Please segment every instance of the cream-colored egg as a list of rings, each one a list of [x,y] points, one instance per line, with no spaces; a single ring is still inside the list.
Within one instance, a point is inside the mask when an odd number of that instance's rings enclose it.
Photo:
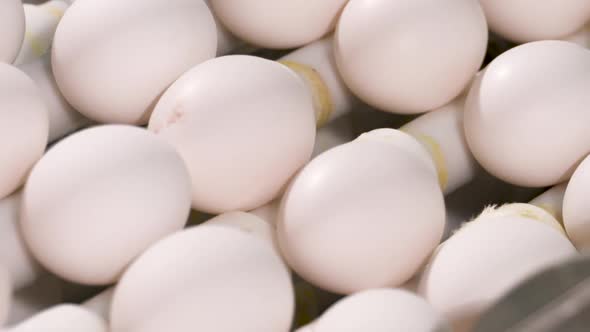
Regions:
[[[0,63],[12,63],[17,56],[22,45],[25,33],[25,17],[23,5],[21,0],[4,0],[0,2]]]
[[[566,237],[551,225],[518,215],[506,216],[486,212],[480,217],[466,225],[441,245],[431,259],[420,280],[419,293],[452,322],[457,331],[468,331],[471,325],[476,321],[480,314],[518,283],[547,267],[576,255],[576,250]]]
[[[272,0],[210,0],[214,12],[227,28],[240,38],[253,44],[266,48],[288,49],[305,45],[322,37],[332,31],[340,13],[348,0],[330,0],[314,1],[284,0],[280,1]]]
[[[48,140],[48,113],[40,92],[34,82],[21,71],[10,65],[0,63],[0,199],[6,197],[23,184],[31,168],[43,154]]]
[[[396,289],[372,289],[351,295],[339,301],[330,308],[318,319],[313,328],[314,332],[370,331],[389,332],[401,331],[424,332],[439,332],[450,331],[448,324],[443,317],[429,304],[423,299],[407,291]]]
[[[313,149],[316,129],[312,99],[307,89],[297,76],[285,66],[272,61],[251,56],[235,55],[209,60],[187,72],[168,89],[158,103],[150,120],[148,128],[173,145],[183,157],[191,175],[193,196],[192,205],[196,210],[213,213],[241,210],[246,211],[262,206],[278,196],[287,182],[309,159]]]
[[[370,288],[401,285],[413,275],[438,244],[443,233],[445,222],[444,202],[434,166],[425,149],[409,135],[392,129],[382,129],[360,136],[357,140],[328,150],[311,161],[296,177],[283,197],[277,228],[279,244],[288,264],[301,276],[309,282],[321,288],[338,293],[350,293]]]
[[[0,200],[0,266],[5,267],[9,274],[12,281],[13,287],[17,290],[32,284],[41,273],[39,265],[32,256],[24,241],[20,227],[20,209],[22,192],[18,191],[10,196]]]
[[[581,28],[590,18],[590,1],[584,0],[546,0],[542,1],[534,0],[479,0],[485,12],[490,29],[505,38],[518,42],[526,42],[561,38]]]
[[[49,52],[40,58],[30,63],[18,67],[31,78],[37,85],[48,109],[49,119],[49,141],[52,142],[92,122],[70,106],[60,92],[55,81],[51,66],[51,58]]]
[[[468,144],[475,157],[486,170],[502,180],[521,186],[538,187],[550,186],[568,179],[581,159],[590,151],[590,133],[585,125],[590,119],[590,113],[586,111],[590,105],[590,96],[587,92],[587,87],[590,83],[590,52],[575,44],[562,41],[540,41],[522,45],[508,51],[496,58],[476,80],[470,91],[466,102],[464,118],[465,133]]]
[[[344,9],[335,33],[335,54],[338,67],[346,84],[363,101],[381,110],[397,113],[420,113],[443,106],[460,94],[480,68],[486,51],[488,31],[483,12],[477,0],[450,0],[446,1],[432,0],[351,0]]]
[[[223,226],[202,225],[193,227],[165,238],[150,248],[132,264],[116,287],[111,308],[111,332],[153,332],[170,331],[181,332],[204,331],[227,332],[259,332],[264,331],[289,332],[294,309],[294,297],[289,272],[272,248],[263,240],[232,228]]]
[[[11,305],[12,289],[12,285],[9,273],[4,267],[0,265],[0,328],[2,327],[8,315]]]
[[[23,195],[21,225],[24,238],[36,258],[49,270],[66,279],[85,284],[108,284],[116,281],[129,263],[155,241],[183,227],[188,217],[190,206],[190,178],[182,160],[172,147],[147,130],[124,125],[107,125],[81,131],[59,142],[36,164],[25,187]]]
[[[8,329],[7,332],[54,332],[58,331],[65,332],[75,331],[94,332],[108,332],[108,326],[100,317],[77,305],[63,304],[51,308],[44,311],[24,322]]]
[[[155,103],[166,88],[188,69],[215,56],[217,42],[215,22],[207,6],[202,0],[86,0],[73,3],[63,17],[55,34],[52,51],[53,70],[59,87],[65,97],[74,108],[93,120],[110,123],[145,124]]]
[[[590,207],[588,203],[588,199],[590,194],[590,157],[586,157],[576,170],[568,183],[563,202],[563,218],[564,226],[569,237],[577,248],[585,251],[590,249]]]

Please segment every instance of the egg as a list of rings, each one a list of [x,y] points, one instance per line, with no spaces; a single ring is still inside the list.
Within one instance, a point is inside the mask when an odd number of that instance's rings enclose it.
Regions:
[[[20,209],[22,194],[20,190],[10,196],[0,200],[0,266],[3,266],[8,272],[14,288],[19,289],[31,285],[42,273],[40,267],[30,252],[23,238],[20,228]]]
[[[13,63],[18,54],[24,39],[25,31],[25,17],[23,5],[21,0],[3,0],[0,4],[0,63]]]
[[[23,184],[31,168],[43,154],[48,140],[48,112],[38,87],[25,73],[10,65],[0,63],[0,161],[0,199],[9,195]]]
[[[247,211],[263,205],[276,198],[294,173],[308,161],[313,150],[315,135],[315,123],[312,99],[308,91],[298,77],[286,67],[275,62],[251,56],[234,55],[213,59],[193,68],[177,80],[164,94],[156,106],[150,119],[148,128],[175,147],[183,158],[190,172],[192,187],[192,205],[194,209],[214,214],[238,210]]]
[[[466,102],[464,118],[465,136],[471,151],[480,164],[493,175],[512,184],[529,187],[542,187],[557,184],[568,179],[582,158],[590,152],[589,135],[585,123],[590,117],[587,111],[590,99],[585,87],[590,83],[590,52],[578,45],[562,41],[540,41],[521,45],[504,53],[494,60],[476,80],[470,91]]]
[[[576,255],[576,250],[567,238],[552,226],[536,220],[534,215],[522,215],[518,213],[496,214],[492,209],[488,209],[479,217],[465,225],[439,247],[428,263],[419,283],[419,293],[440,312],[452,322],[456,331],[467,331],[482,313],[514,286],[541,270]]]
[[[572,33],[583,26],[590,18],[590,3],[586,0],[570,0],[565,2],[560,0],[547,0],[543,1],[529,0],[479,0],[485,12],[490,29],[503,37],[516,42],[527,42],[540,40],[557,39]]]
[[[569,41],[570,42],[575,43],[585,48],[590,48],[590,23],[584,26],[578,30],[560,39],[565,41]]]
[[[129,124],[146,124],[153,107],[164,90],[187,70],[200,63],[215,56],[217,42],[215,22],[207,6],[202,0],[86,0],[74,2],[64,15],[55,33],[52,51],[52,65],[57,83],[66,100],[76,109],[89,118],[99,122]]]
[[[484,14],[477,0],[450,0],[446,1],[430,0],[350,0],[344,10],[335,33],[334,42],[336,62],[346,84],[360,99],[378,109],[396,113],[420,113],[443,106],[459,95],[479,69],[486,53],[488,31]]]
[[[285,0],[281,1],[269,0],[210,0],[213,11],[216,15],[230,31],[240,38],[252,44],[265,48],[285,49],[303,46],[320,38],[332,31],[340,13],[347,0],[302,1],[294,0]]]
[[[575,171],[568,184],[565,193],[563,201],[563,217],[564,225],[568,235],[576,247],[580,250],[586,250],[590,249],[590,219],[589,208],[587,204],[587,200],[590,189],[590,157],[586,157]]]
[[[288,265],[311,284],[332,292],[346,294],[370,288],[401,285],[413,275],[438,244],[443,233],[445,222],[444,202],[434,165],[425,149],[409,135],[392,129],[381,129],[362,135],[354,141],[334,148],[321,154],[304,167],[290,185],[283,198],[279,213],[277,230],[279,244]]]
[[[92,313],[76,305],[67,304],[63,304],[51,308],[44,311],[24,322],[8,329],[7,332],[43,332],[66,331],[101,332],[108,332],[108,325],[99,317]]]
[[[277,332],[289,332],[294,309],[294,297],[289,272],[272,248],[266,241],[230,227],[203,225],[189,228],[163,239],[143,253],[129,268],[115,289],[111,310],[111,332],[200,331],[233,332],[237,331],[250,332],[270,331]]]
[[[407,291],[396,289],[371,289],[348,296],[335,304],[322,315],[313,326],[313,332],[369,331],[391,331],[436,332],[451,331],[445,319],[430,305],[423,299]]]
[[[6,319],[8,315],[9,310],[11,306],[12,286],[9,273],[0,265],[0,327],[2,326]]]
[[[221,21],[213,14],[217,31],[217,56],[226,55],[237,49],[238,47],[243,46],[244,42],[240,40],[225,28]],[[210,0],[204,0],[210,9]]]
[[[114,293],[114,286],[106,289],[95,296],[82,303],[83,307],[96,314],[108,322],[109,320],[109,316],[112,300]]]
[[[26,25],[24,42],[15,61],[17,65],[29,63],[44,55],[49,49],[51,45],[55,31],[59,22],[65,11],[70,6],[67,2],[60,0],[50,0],[38,5],[30,4],[24,4]]]
[[[49,52],[42,57],[24,65],[20,65],[18,68],[28,75],[37,85],[40,90],[41,95],[48,109],[49,119],[49,141],[52,142],[62,137],[91,123],[92,122],[70,106],[65,99],[59,90],[55,81],[51,66],[51,58]]]
[[[162,237],[183,228],[188,218],[190,206],[190,178],[182,160],[172,147],[145,129],[122,125],[105,125],[83,130],[66,138],[49,150],[33,169],[23,192],[22,205],[21,227],[26,243],[39,262],[52,272],[67,280],[89,285],[101,285],[115,282],[130,262],[151,244]]]

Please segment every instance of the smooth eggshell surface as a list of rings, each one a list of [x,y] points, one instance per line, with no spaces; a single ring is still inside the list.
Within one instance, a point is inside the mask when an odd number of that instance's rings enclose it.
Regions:
[[[343,78],[350,89],[365,102],[381,110],[397,113],[420,113],[443,106],[459,95],[480,68],[486,51],[488,32],[484,14],[477,0],[450,0],[446,1],[432,0],[352,0],[345,8],[338,24],[334,40],[336,61]]]
[[[372,289],[349,296],[336,303],[323,314],[314,325],[313,332],[373,331],[391,331],[436,332],[450,331],[443,317],[423,299],[407,291],[395,289]]]
[[[485,12],[490,29],[500,35],[515,42],[526,42],[562,38],[582,27],[590,18],[590,0],[546,0],[542,1],[534,0],[479,0]]]
[[[49,270],[66,279],[85,284],[107,284],[116,281],[129,263],[139,254],[155,241],[183,227],[188,217],[190,206],[190,179],[182,160],[172,147],[147,130],[124,125],[109,125],[91,128],[69,136],[50,149],[34,168],[24,190],[22,208],[22,227],[24,238],[35,256]]]
[[[154,332],[169,331],[182,332],[205,331],[228,332],[259,332],[264,331],[289,332],[294,309],[294,295],[288,270],[267,242],[238,230],[223,226],[195,226],[167,237],[150,248],[132,264],[116,287],[111,309],[111,332]]]
[[[202,0],[87,0],[75,2],[66,12],[55,33],[52,51],[53,70],[59,87],[65,97],[74,108],[93,120],[110,123],[146,124],[153,106],[165,89],[185,71],[198,64],[215,56],[217,42],[215,22],[207,6]]]
[[[240,210],[247,211],[266,204],[277,196],[294,173],[308,161],[313,149],[315,137],[315,122],[312,98],[302,81],[288,68],[275,62],[251,56],[234,55],[217,58],[206,62],[187,72],[169,88],[158,103],[150,120],[148,128],[175,146],[187,164],[191,175],[193,196],[192,205],[196,210],[212,213]]]
[[[24,322],[8,330],[8,332],[54,332],[59,331],[66,332],[73,331],[96,332],[108,332],[108,325],[98,316],[76,305],[63,304],[51,308],[44,311]]]
[[[371,138],[363,137],[325,152],[314,159],[298,174],[283,197],[277,228],[279,245],[289,265],[301,276],[314,285],[329,291],[339,293],[350,293],[370,288],[400,285],[411,277],[440,241],[445,223],[445,214],[443,197],[432,162],[425,159],[427,153],[422,149],[423,156],[417,155],[411,146],[401,147],[404,137],[419,149],[423,148],[407,135],[391,129],[399,136]]]
[[[333,29],[339,15],[348,0],[330,0],[314,1],[284,0],[280,1],[272,0],[210,0],[214,12],[227,28],[240,38],[253,44],[266,48],[288,49],[305,45],[324,36]]]
[[[12,286],[10,276],[7,270],[0,266],[0,327],[2,326],[6,319],[11,306],[10,307],[11,302],[12,292]]]
[[[576,254],[576,250],[566,237],[551,226],[535,220],[517,216],[492,216],[479,218],[467,224],[441,245],[431,259],[420,280],[419,293],[454,324],[457,331],[465,331],[481,313],[518,283],[537,272]]]
[[[31,168],[43,154],[48,140],[48,112],[41,95],[40,91],[33,81],[24,73],[11,65],[0,63],[0,199],[7,196],[23,184]]]
[[[496,58],[476,80],[469,93],[465,107],[464,121],[466,140],[474,156],[485,169],[496,177],[513,184],[530,187],[543,187],[553,185],[568,179],[580,161],[590,150],[590,133],[586,125],[590,118],[590,95],[586,92],[590,83],[590,52],[576,44],[560,41],[541,41],[522,45],[508,51]]]
[[[12,63],[17,56],[22,45],[25,33],[25,17],[23,5],[21,0],[4,0],[0,2],[0,62],[8,63]]]
[[[576,170],[568,183],[563,202],[563,218],[564,226],[569,237],[576,247],[581,250],[586,250],[590,249],[590,205],[587,203],[590,196],[590,157],[586,157]]]

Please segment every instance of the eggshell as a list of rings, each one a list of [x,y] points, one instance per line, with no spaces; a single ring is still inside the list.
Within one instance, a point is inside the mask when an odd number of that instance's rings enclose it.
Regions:
[[[468,144],[475,157],[484,168],[498,178],[516,185],[532,187],[541,187],[553,185],[568,179],[582,158],[590,152],[590,134],[585,123],[590,119],[587,109],[590,104],[590,96],[586,88],[590,83],[590,52],[575,44],[562,41],[541,41],[522,45],[508,51],[496,58],[476,80],[470,91],[466,102],[464,118],[465,133]]]
[[[6,198],[0,200],[0,266],[3,266],[8,272],[14,288],[19,289],[32,284],[37,278],[41,274],[41,270],[38,264],[32,256],[24,241],[20,227],[20,209],[22,197],[22,191],[19,191]]]
[[[408,135],[392,129],[384,129],[363,136],[352,142],[334,148],[323,153],[310,162],[293,181],[283,197],[277,228],[279,245],[290,267],[310,283],[329,291],[339,293],[350,293],[370,288],[400,285],[411,277],[440,241],[444,229],[445,213],[443,197],[432,161],[420,144]]]
[[[108,284],[116,281],[129,263],[139,254],[155,241],[183,227],[188,217],[190,206],[190,196],[189,175],[182,161],[173,148],[148,131],[135,127],[119,125],[107,125],[81,131],[59,142],[35,166],[27,183],[23,194],[21,226],[25,240],[36,258],[49,270],[68,280],[85,284]]]
[[[150,120],[148,128],[176,147],[189,169],[192,181],[192,205],[196,210],[213,213],[241,210],[247,211],[266,204],[276,197],[295,172],[308,161],[313,149],[315,136],[315,123],[313,105],[310,94],[297,76],[286,67],[275,62],[251,56],[236,55],[212,59],[188,71],[169,88],[159,101]]]
[[[69,4],[61,0],[50,0],[38,5],[30,4],[24,4],[26,26],[25,31],[25,39],[18,55],[15,61],[17,65],[29,63],[44,55],[48,51],[51,46],[56,28]]]
[[[86,0],[76,2],[68,9],[58,27],[54,37],[52,62],[54,72],[59,88],[72,106],[88,117],[99,122],[137,124],[146,124],[154,104],[167,87],[185,71],[198,64],[215,56],[217,42],[215,22],[207,6],[202,0]]]
[[[457,331],[467,331],[480,314],[518,283],[537,272],[576,254],[576,250],[566,237],[551,226],[535,220],[516,215],[512,216],[500,216],[492,214],[488,217],[484,216],[469,223],[461,229],[441,245],[431,259],[420,281],[419,292],[430,303],[453,323]]]
[[[258,332],[263,331],[288,332],[294,309],[294,298],[289,272],[269,244],[263,240],[230,227],[209,225],[193,227],[165,238],[150,248],[132,264],[116,287],[111,308],[111,332],[202,331],[231,332]]]
[[[371,289],[346,297],[335,304],[324,313],[314,325],[313,332],[368,331],[391,331],[436,332],[450,331],[443,317],[423,299],[407,291],[396,289]]]
[[[302,46],[320,38],[332,30],[339,15],[347,0],[333,0],[311,1],[289,0],[278,1],[274,0],[210,0],[214,12],[227,28],[240,38],[261,47],[268,48],[287,49]]]
[[[10,329],[6,332],[40,332],[71,331],[98,332],[107,332],[108,328],[106,323],[101,318],[77,305],[63,304],[51,308]]]
[[[114,287],[110,287],[88,300],[82,303],[82,306],[101,317],[106,321],[109,321],[109,316],[112,300],[114,293]]]
[[[51,58],[49,52],[40,58],[30,63],[18,67],[31,78],[36,83],[40,90],[43,99],[48,109],[49,119],[49,141],[52,142],[82,127],[91,123],[91,121],[83,116],[69,105],[59,90],[55,81],[51,66]]]
[[[10,65],[0,63],[0,191],[0,199],[6,197],[23,184],[32,166],[42,155],[46,147],[48,135],[48,118],[47,111],[39,90],[33,81],[25,73]]]
[[[12,285],[10,280],[10,276],[7,270],[4,269],[4,267],[0,266],[0,328],[6,320],[10,307],[11,303],[12,289]]]
[[[516,42],[527,42],[539,40],[558,39],[571,33],[582,27],[590,18],[590,2],[586,0],[546,0],[542,1],[532,0],[479,0],[485,12],[490,29],[503,37]]]
[[[568,183],[563,202],[563,219],[565,228],[568,235],[571,240],[578,249],[583,250],[590,249],[590,208],[588,205],[588,198],[590,194],[590,157],[586,157],[582,163],[578,167]]]
[[[21,0],[3,0],[0,4],[0,62],[8,63],[12,63],[17,56],[23,42],[25,31],[25,17],[23,5]]]
[[[335,33],[335,53],[337,65],[344,80],[353,93],[367,103],[381,110],[397,113],[418,113],[428,111],[445,105],[461,93],[481,66],[486,51],[488,32],[484,14],[477,0],[450,0],[446,1],[432,0],[352,0],[344,9]]]

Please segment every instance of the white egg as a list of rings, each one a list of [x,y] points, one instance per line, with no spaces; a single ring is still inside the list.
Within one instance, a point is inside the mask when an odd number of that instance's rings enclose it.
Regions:
[[[501,36],[516,42],[527,42],[541,40],[558,39],[572,33],[583,26],[590,18],[590,1],[584,0],[546,0],[542,1],[534,0],[479,0],[485,12],[490,29]]]
[[[279,245],[288,264],[302,277],[316,286],[337,293],[350,293],[370,288],[401,285],[413,275],[438,244],[443,233],[445,222],[444,201],[433,163],[425,149],[409,135],[392,129],[381,129],[361,136],[355,141],[336,147],[321,154],[302,169],[285,193],[280,209],[277,229]]]
[[[23,5],[21,0],[4,0],[0,2],[0,63],[13,63],[22,45],[25,33],[25,17]]]
[[[569,237],[577,248],[584,251],[590,249],[590,209],[588,204],[588,199],[590,192],[590,157],[586,157],[576,170],[568,183],[563,202],[563,220],[566,231]]]
[[[351,295],[339,301],[330,308],[314,323],[313,332],[373,331],[386,332],[408,331],[415,332],[437,332],[450,331],[448,324],[443,317],[429,304],[423,299],[407,291],[396,289],[372,289]]]
[[[215,23],[207,5],[201,0],[86,0],[73,3],[62,18],[55,34],[52,51],[52,65],[58,85],[64,96],[73,107],[93,120],[110,123],[146,124],[153,106],[166,88],[188,69],[215,56],[217,41]]]
[[[20,324],[8,329],[7,332],[48,332],[63,331],[108,332],[108,326],[101,318],[79,306],[67,304],[63,304],[51,308],[44,311]]]
[[[288,49],[305,45],[322,37],[332,31],[340,13],[347,0],[330,0],[314,1],[284,0],[280,1],[272,0],[210,0],[214,12],[227,28],[240,38],[253,44],[266,48]]]
[[[0,199],[6,197],[23,184],[31,168],[43,154],[48,140],[48,112],[38,88],[32,80],[25,73],[10,65],[0,63],[0,191]]]
[[[487,171],[504,181],[521,186],[538,187],[550,186],[568,179],[582,158],[590,152],[590,134],[585,123],[590,119],[590,112],[586,111],[590,104],[590,96],[587,92],[587,87],[590,83],[590,52],[575,44],[562,41],[541,41],[521,45],[504,53],[494,60],[476,80],[469,93],[465,107],[464,122],[466,139],[474,156]]]
[[[353,0],[345,7],[336,30],[334,44],[337,64],[344,80],[350,89],[365,102],[381,110],[397,113],[420,113],[443,106],[460,94],[480,68],[486,52],[488,31],[484,14],[477,0],[396,0]]]
[[[272,248],[266,241],[230,227],[222,226],[203,225],[190,228],[165,238],[144,252],[129,268],[115,289],[111,310],[111,332],[153,332],[170,331],[181,332],[204,331],[227,332],[259,332],[264,331],[289,332],[294,309],[294,297],[289,272]]]
[[[124,125],[107,125],[84,130],[66,138],[49,150],[33,169],[23,193],[21,226],[25,240],[34,255],[46,268],[65,279],[85,284],[108,284],[116,281],[129,263],[152,243],[165,236],[182,228],[187,220],[190,207],[190,178],[182,160],[172,147],[147,130]]]
[[[466,331],[476,321],[480,314],[518,283],[547,267],[576,255],[576,250],[566,237],[552,226],[531,218],[522,216],[516,213],[512,215],[485,211],[480,217],[468,223],[440,246],[430,260],[420,280],[419,293],[452,322],[457,331]]]
[[[190,171],[193,195],[192,206],[199,211],[217,213],[239,210],[247,211],[268,203],[280,194],[287,182],[309,159],[313,149],[316,130],[312,100],[308,91],[296,75],[286,67],[275,62],[251,56],[235,55],[212,59],[188,71],[167,90],[158,103],[150,120],[148,128],[173,145],[183,158]]]

